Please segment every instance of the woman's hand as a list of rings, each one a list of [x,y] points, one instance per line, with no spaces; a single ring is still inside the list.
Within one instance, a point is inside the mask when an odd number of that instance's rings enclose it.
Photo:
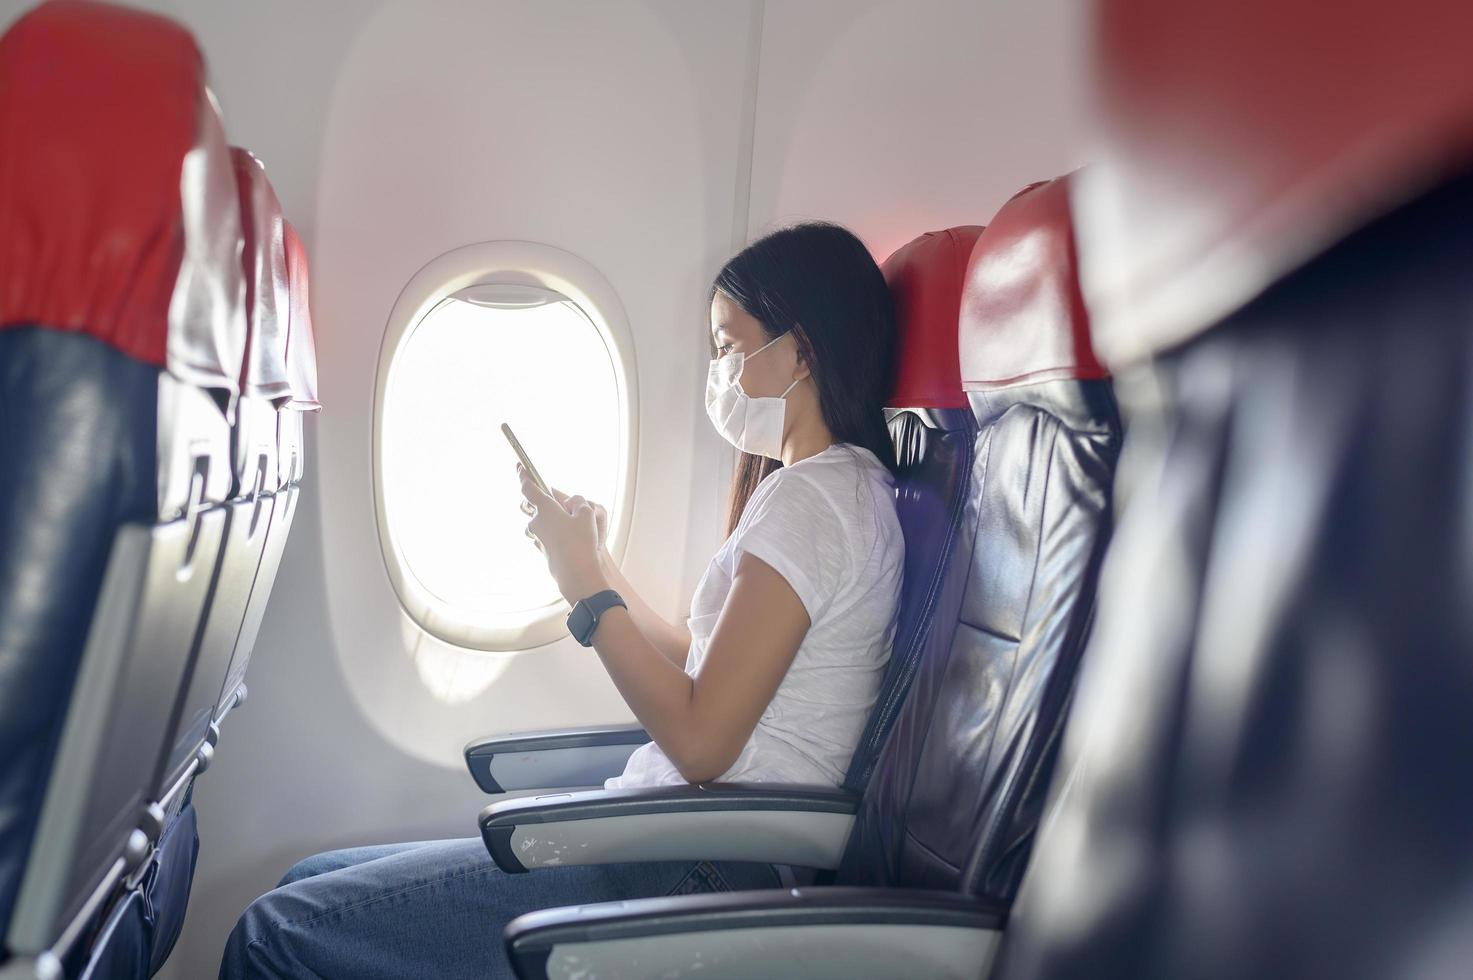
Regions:
[[[519,463],[517,469],[524,501],[523,511],[530,509],[533,516],[527,527],[527,532],[547,558],[548,567],[564,599],[573,604],[609,587],[600,562],[601,534],[597,510],[580,496],[565,497],[560,501],[543,493],[523,467]]]
[[[597,544],[600,551],[607,546],[608,521],[608,513],[604,506],[595,502],[585,500],[586,505],[593,509],[597,531]],[[567,509],[575,498],[562,492],[555,487],[549,487],[553,495],[559,503]],[[581,497],[575,499],[584,500]]]

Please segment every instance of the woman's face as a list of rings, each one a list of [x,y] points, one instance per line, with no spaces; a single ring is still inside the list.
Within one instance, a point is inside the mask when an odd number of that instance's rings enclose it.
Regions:
[[[738,351],[745,356],[740,379],[741,389],[752,397],[776,397],[786,390],[797,375],[797,353],[791,336],[785,336],[753,359],[753,355],[771,341],[759,321],[719,290],[713,298],[711,306],[711,331],[718,358]]]

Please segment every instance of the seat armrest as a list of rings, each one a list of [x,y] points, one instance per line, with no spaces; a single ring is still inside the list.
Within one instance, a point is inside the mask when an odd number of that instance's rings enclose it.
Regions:
[[[699,976],[703,978],[818,975],[852,978],[986,977],[1006,920],[1007,911],[959,893],[902,889],[820,887],[788,890],[764,890],[646,899],[559,908],[525,914],[510,922],[503,933],[509,958],[522,980],[540,980],[549,976]]]
[[[479,819],[483,839],[497,866],[511,874],[548,866],[672,860],[718,860],[766,862],[827,869],[837,867],[858,807],[858,795],[828,786],[716,783],[575,792],[505,800],[486,807]]]
[[[469,743],[464,750],[465,760],[473,778],[484,792],[496,794],[514,790],[601,786],[606,779],[620,774],[633,751],[650,740],[650,736],[637,725],[539,731],[486,737]]]

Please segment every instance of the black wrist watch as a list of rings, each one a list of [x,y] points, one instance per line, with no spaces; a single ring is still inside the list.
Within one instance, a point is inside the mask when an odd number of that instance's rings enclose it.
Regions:
[[[605,590],[576,602],[566,620],[569,631],[580,644],[586,647],[593,645],[593,637],[601,617],[608,609],[618,606],[628,608],[625,601],[615,590]]]

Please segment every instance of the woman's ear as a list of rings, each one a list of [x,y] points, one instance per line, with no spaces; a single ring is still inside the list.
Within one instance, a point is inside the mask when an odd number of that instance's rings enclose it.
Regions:
[[[794,347],[796,362],[792,378],[795,382],[811,377],[811,367],[806,353],[809,349],[809,345],[800,325],[795,324],[791,330],[795,341]]]

